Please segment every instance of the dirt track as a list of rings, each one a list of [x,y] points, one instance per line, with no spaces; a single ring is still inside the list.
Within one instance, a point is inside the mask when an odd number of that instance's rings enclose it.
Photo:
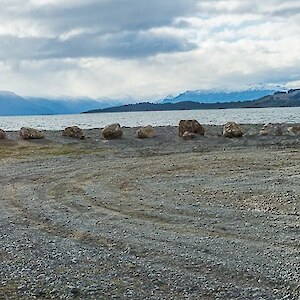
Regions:
[[[30,142],[18,142],[15,133],[10,134],[11,141],[0,142],[0,178],[1,188],[0,299],[119,299],[299,299],[300,295],[300,198],[300,146],[299,138],[285,136],[279,137],[265,137],[247,136],[238,140],[225,139],[218,135],[219,127],[210,127],[211,135],[191,141],[183,141],[176,137],[176,128],[158,128],[158,138],[140,141],[132,137],[134,129],[126,129],[124,139],[117,141],[104,141],[100,139],[98,130],[89,130],[87,141],[77,141],[61,137],[60,132],[46,132],[46,141]]]

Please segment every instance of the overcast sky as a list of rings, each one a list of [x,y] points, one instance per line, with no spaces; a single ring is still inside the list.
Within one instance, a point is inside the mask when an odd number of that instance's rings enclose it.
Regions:
[[[242,89],[251,86],[272,85],[282,85],[288,87],[300,87],[300,0],[202,0],[34,0],[0,0],[0,90],[10,90],[22,95],[49,96],[58,96],[62,95],[100,97],[122,97],[129,96],[140,98],[162,97],[171,94],[175,95],[186,90],[209,89]]]

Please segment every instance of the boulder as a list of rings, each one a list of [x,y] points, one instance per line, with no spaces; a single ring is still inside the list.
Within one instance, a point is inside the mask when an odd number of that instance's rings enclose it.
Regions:
[[[295,135],[300,135],[300,125],[296,125],[288,127],[288,129],[287,129],[290,134]]]
[[[259,135],[264,136],[270,135],[274,135],[279,136],[283,134],[283,132],[281,126],[269,123],[266,123],[261,129],[259,133]]]
[[[0,139],[5,139],[6,137],[6,132],[4,130],[0,129]]]
[[[190,140],[195,138],[195,134],[191,132],[187,131],[185,131],[182,136],[183,139],[186,140]]]
[[[43,139],[44,137],[44,133],[36,129],[30,128],[22,127],[19,133],[21,138],[25,140],[28,139]]]
[[[102,136],[106,139],[108,140],[113,139],[117,139],[122,137],[123,133],[122,129],[120,125],[116,123],[109,125],[102,129]]]
[[[136,133],[138,138],[142,138],[140,139],[147,138],[151,138],[155,136],[156,135],[156,131],[155,128],[150,125],[143,127],[138,130],[137,131]]]
[[[71,137],[79,139],[84,139],[85,137],[85,135],[82,129],[77,126],[73,126],[69,127],[66,127],[63,132],[62,135],[65,136]]]
[[[205,134],[205,130],[203,126],[196,120],[182,120],[179,122],[179,126],[178,133],[181,138],[185,132],[188,132],[200,135],[204,135]]]
[[[243,136],[244,132],[240,126],[234,122],[229,122],[224,125],[223,126],[223,136],[230,138],[241,137]]]

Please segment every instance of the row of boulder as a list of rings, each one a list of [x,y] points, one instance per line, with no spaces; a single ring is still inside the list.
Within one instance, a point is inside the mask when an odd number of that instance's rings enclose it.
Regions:
[[[123,136],[123,132],[122,128],[119,123],[114,123],[103,128],[101,131],[103,138],[108,140],[121,138]],[[150,125],[144,127],[142,127],[136,131],[136,137],[141,139],[154,137],[156,135],[156,131],[154,127]],[[86,138],[85,137],[83,130],[76,126],[71,126],[73,127],[68,127],[63,131],[63,135],[66,136],[82,139]]]
[[[115,123],[105,127],[101,131],[103,138],[108,140],[121,138],[123,135],[123,131],[120,124]],[[45,134],[41,131],[33,128],[22,127],[19,132],[20,138],[24,140],[35,139],[43,139]],[[77,126],[70,126],[72,127],[67,127],[63,130],[62,135],[65,136],[80,139],[85,139],[85,134],[83,130]],[[137,138],[150,138],[155,136],[156,132],[155,128],[150,125],[148,125],[137,130],[136,134]],[[0,139],[6,139],[7,136],[4,130],[0,129]]]
[[[186,140],[194,138],[197,135],[204,135],[205,131],[204,127],[196,120],[181,120],[179,123],[179,136]],[[241,126],[234,122],[229,122],[224,124],[222,133],[224,137],[233,138],[238,138],[244,136],[245,132]],[[283,126],[274,124],[268,123],[263,126],[259,132],[260,137],[261,136],[274,135],[279,136],[283,135],[284,131]],[[295,125],[287,128],[287,131],[292,135],[300,135],[300,125]]]
[[[178,135],[185,140],[189,140],[194,138],[198,135],[203,136],[205,135],[205,128],[196,120],[180,120],[178,128]],[[233,138],[237,138],[242,137],[245,133],[241,126],[234,122],[229,122],[224,124],[222,133],[224,137]],[[118,123],[114,123],[103,128],[101,131],[103,138],[108,140],[121,138],[123,135],[122,127]],[[25,140],[32,139],[40,139],[44,138],[44,133],[34,128],[22,127],[19,132],[20,137]],[[259,135],[263,136],[270,135],[276,135],[278,136],[283,135],[283,126],[267,123],[260,129]],[[85,139],[85,134],[83,130],[77,126],[72,126],[70,127],[66,127],[61,134],[64,136],[80,139]],[[136,137],[142,139],[155,137],[156,133],[155,128],[150,125],[139,128],[136,132]],[[287,128],[287,131],[292,135],[300,135],[300,125],[295,125]],[[0,128],[0,139],[6,139],[6,132]]]
[[[200,135],[204,136],[205,134],[205,128],[196,120],[181,120],[179,123],[179,127],[178,132],[179,136],[186,140],[193,139],[196,135]],[[235,138],[242,137],[244,133],[243,129],[236,123],[234,122],[229,122],[224,125],[223,126],[223,136],[230,138]]]
[[[25,140],[28,139],[40,139],[44,138],[44,133],[36,129],[30,128],[22,127],[19,132],[20,137]],[[6,139],[7,137],[7,135],[5,131],[1,129],[0,130],[0,139]]]

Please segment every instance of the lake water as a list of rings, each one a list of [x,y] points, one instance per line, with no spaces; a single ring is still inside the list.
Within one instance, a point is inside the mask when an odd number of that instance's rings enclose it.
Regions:
[[[176,126],[181,119],[196,119],[203,124],[210,124],[221,125],[229,121],[234,121],[241,124],[269,123],[300,123],[300,107],[294,108],[266,108],[230,109],[206,110],[174,111],[152,112],[135,112],[113,113],[88,114],[72,115],[28,116],[6,117],[0,117],[0,128],[4,130],[18,130],[22,127],[31,127],[44,130],[61,130],[68,126],[76,125],[84,129],[99,128],[112,123],[118,123],[122,126],[134,127],[147,125],[160,126],[165,126],[169,125]]]

